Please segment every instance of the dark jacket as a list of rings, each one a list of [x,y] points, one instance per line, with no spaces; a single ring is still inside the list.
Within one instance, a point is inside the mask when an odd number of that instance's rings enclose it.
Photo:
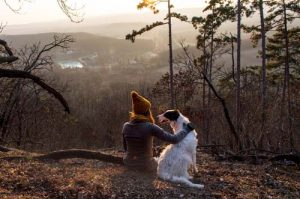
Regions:
[[[153,157],[153,137],[156,137],[167,142],[175,144],[182,140],[189,132],[183,131],[174,135],[167,132],[158,126],[149,122],[145,122],[131,121],[124,124],[122,132],[123,136],[123,142],[124,148],[126,152],[126,156],[124,158],[124,164],[128,166],[133,168],[151,171],[155,171],[157,167],[157,163]]]

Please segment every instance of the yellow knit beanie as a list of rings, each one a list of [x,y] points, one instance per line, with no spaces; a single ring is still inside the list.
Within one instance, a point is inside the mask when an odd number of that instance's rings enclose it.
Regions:
[[[131,93],[132,103],[132,112],[136,114],[147,115],[148,115],[151,107],[151,103],[145,98],[137,93],[136,91],[132,91]]]

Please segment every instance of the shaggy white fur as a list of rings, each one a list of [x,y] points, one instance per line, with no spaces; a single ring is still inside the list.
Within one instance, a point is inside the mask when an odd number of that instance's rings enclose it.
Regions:
[[[197,134],[195,130],[191,131],[183,140],[176,144],[171,144],[166,147],[163,151],[158,159],[158,168],[157,172],[159,177],[165,180],[170,181],[176,183],[181,183],[190,187],[201,189],[205,186],[201,184],[195,184],[188,180],[193,178],[188,174],[188,168],[192,165],[195,172],[197,171],[196,162],[196,149],[198,140],[197,139]],[[176,121],[169,121],[172,128],[175,134],[180,132],[183,128],[183,123],[190,123],[189,119],[185,117],[180,113]],[[164,121],[169,120],[163,116],[164,114],[158,116],[160,121]]]

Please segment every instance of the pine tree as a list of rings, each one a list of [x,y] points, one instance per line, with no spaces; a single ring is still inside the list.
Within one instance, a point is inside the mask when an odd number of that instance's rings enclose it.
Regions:
[[[169,38],[169,57],[170,87],[170,100],[171,98],[170,106],[171,108],[175,108],[175,98],[173,76],[173,60],[172,39],[172,18],[176,18],[180,20],[181,21],[187,21],[188,18],[186,16],[182,15],[179,13],[171,12],[171,8],[173,8],[173,5],[171,5],[170,0],[167,0],[168,6],[168,13],[166,17],[165,16],[164,21],[158,21],[146,26],[138,31],[134,30],[133,30],[131,34],[127,34],[126,37],[127,40],[131,40],[133,43],[135,40],[136,36],[141,35],[144,33],[149,31],[159,26],[165,25],[168,24],[168,28],[169,32],[168,36]],[[159,13],[159,9],[158,11],[157,6],[162,1],[158,0],[141,0],[141,1],[137,6],[138,9],[148,8],[152,10],[154,14],[155,14]]]
[[[292,123],[291,96],[290,87],[291,65],[293,61],[293,52],[291,52],[291,48],[294,44],[290,40],[296,36],[298,36],[298,28],[291,28],[289,29],[288,25],[292,23],[299,15],[299,6],[300,0],[288,0],[282,0],[280,1],[273,1],[266,3],[270,7],[269,11],[270,15],[266,19],[267,23],[271,24],[275,31],[275,34],[269,39],[270,45],[268,45],[268,52],[267,56],[271,62],[269,66],[273,69],[278,68],[284,66],[282,91],[281,102],[280,126],[282,133],[282,138],[286,137],[284,132],[286,132],[289,137],[289,141],[291,149],[294,148],[292,132]],[[287,121],[287,125],[285,128],[284,119],[285,111],[286,109]]]
[[[267,63],[266,54],[266,33],[270,30],[271,26],[267,24],[265,24],[264,1],[262,0],[255,0],[251,2],[251,14],[254,14],[257,9],[259,12],[260,20],[260,24],[258,25],[249,26],[243,25],[244,30],[249,33],[252,33],[251,38],[254,45],[255,46],[257,45],[259,40],[261,40],[261,54],[260,52],[261,58],[261,124],[259,144],[261,148],[264,137],[265,126],[266,120],[267,92],[266,61]]]

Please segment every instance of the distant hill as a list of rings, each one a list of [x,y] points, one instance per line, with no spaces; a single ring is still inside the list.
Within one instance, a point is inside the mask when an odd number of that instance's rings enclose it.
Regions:
[[[67,33],[74,37],[75,43],[71,44],[70,49],[75,53],[71,55],[64,54],[66,52],[55,52],[53,55],[56,60],[64,60],[66,59],[77,60],[81,57],[88,57],[97,52],[98,57],[93,63],[94,65],[109,64],[117,62],[120,63],[128,62],[137,58],[144,57],[149,52],[158,53],[158,57],[151,61],[154,63],[162,63],[166,66],[168,64],[167,35],[163,28],[160,28],[156,31],[147,33],[145,37],[150,39],[138,39],[134,44],[124,39],[120,39],[83,32],[73,33]],[[50,33],[31,34],[19,35],[0,35],[0,38],[5,39],[13,48],[18,49],[26,45],[30,46],[32,44],[40,42],[43,44],[48,43],[52,40],[54,34],[62,35],[62,33],[55,33]],[[256,57],[257,53],[257,49],[253,49],[250,40],[243,40],[242,45],[242,53],[243,57],[242,61],[242,65],[252,65],[259,64],[259,59]],[[184,40],[186,44],[191,44],[192,50],[195,55],[201,53],[194,48],[195,37],[191,37],[188,33],[182,31],[182,37],[175,35],[174,38],[174,51],[175,59],[178,54],[182,54],[182,51],[179,46],[177,41]],[[219,61],[227,65],[231,65],[231,59],[230,55],[224,55]],[[107,27],[115,28],[118,25],[106,24]],[[156,39],[153,41],[155,39],[150,40],[151,36]],[[110,29],[111,28],[107,28],[107,34]],[[183,39],[189,37],[190,40]],[[124,24],[118,24],[124,27]]]
[[[97,66],[109,64],[121,65],[123,63],[127,63],[136,58],[146,56],[144,55],[150,52],[153,52],[155,47],[153,41],[149,40],[142,39],[138,39],[134,44],[124,39],[119,39],[108,37],[101,36],[89,33],[84,33],[81,32],[77,33],[67,33],[75,39],[75,42],[70,44],[69,51],[58,49],[56,51],[52,51],[51,54],[55,61],[73,61],[78,60],[86,65],[93,66]],[[13,49],[19,49],[24,47],[25,45],[30,46],[33,44],[41,43],[43,45],[52,41],[55,34],[62,36],[62,33],[41,33],[39,34],[11,35],[0,35],[0,38],[6,40]]]
[[[123,39],[118,39],[110,37],[106,37],[84,32],[77,33],[66,33],[70,35],[75,39],[75,43],[72,44],[71,47],[80,49],[83,51],[92,52],[97,51],[100,49],[111,49],[119,53],[136,53],[141,52],[152,51],[154,47],[152,40],[138,39],[134,44],[134,45],[130,42]],[[22,35],[0,35],[0,37],[8,42],[13,48],[17,49],[22,47],[26,45],[29,45],[40,42],[43,44],[48,43],[52,40],[54,35],[63,35],[63,33],[57,33],[51,32],[53,33],[28,34]]]

